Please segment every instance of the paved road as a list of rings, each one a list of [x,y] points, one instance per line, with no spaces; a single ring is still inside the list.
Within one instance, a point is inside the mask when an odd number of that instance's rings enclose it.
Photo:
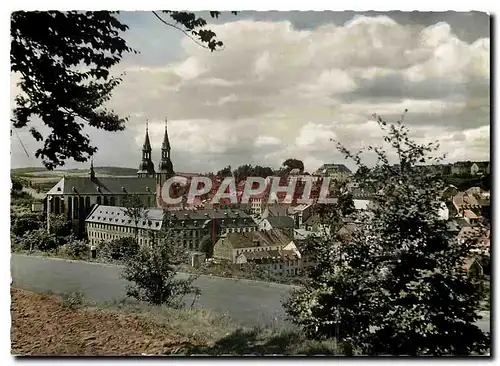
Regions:
[[[82,262],[60,260],[48,258],[13,254],[11,258],[11,269],[13,281],[16,287],[39,292],[52,291],[56,293],[73,292],[82,292],[90,301],[101,302],[126,298],[126,281],[120,278],[121,268],[116,266]],[[203,291],[197,302],[198,306],[221,313],[228,313],[234,320],[246,325],[275,325],[280,327],[291,326],[285,319],[285,315],[281,303],[288,295],[290,287],[285,285],[271,284],[249,281],[237,281],[226,279],[201,276],[195,284]],[[191,303],[192,297],[187,299],[187,304]]]
[[[11,273],[16,287],[39,292],[52,291],[58,293],[79,291],[84,294],[87,299],[97,302],[102,302],[125,298],[126,294],[125,287],[126,281],[120,278],[121,269],[117,266],[83,262],[76,262],[40,257],[13,254],[11,258]],[[280,327],[291,327],[290,323],[286,321],[284,311],[281,302],[287,298],[291,288],[291,286],[249,281],[238,281],[220,278],[211,278],[207,276],[201,276],[197,281],[196,285],[201,289],[202,293],[197,303],[201,307],[221,313],[227,313],[235,320],[245,325],[274,325]],[[490,322],[489,313],[485,313],[483,319],[478,322],[479,327],[485,331],[490,331]]]

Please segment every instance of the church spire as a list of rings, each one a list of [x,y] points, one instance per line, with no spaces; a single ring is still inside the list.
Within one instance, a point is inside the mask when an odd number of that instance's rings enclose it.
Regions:
[[[162,145],[162,150],[164,149],[168,150],[169,153],[170,151],[170,145],[169,141],[167,125],[168,124],[168,120],[169,119],[165,118],[165,124],[164,137]]]
[[[152,158],[151,153],[152,150],[151,147],[148,130],[148,120],[146,120],[146,129],[145,140],[143,145],[142,154],[142,160],[139,167],[138,173],[138,177],[154,177],[155,172],[153,163],[151,159]]]
[[[174,174],[173,167],[170,156],[170,152],[171,148],[168,135],[167,123],[167,118],[165,118],[165,128],[164,137],[161,149],[161,159],[159,163],[159,172],[157,175],[157,180],[160,184],[166,180],[166,179]]]
[[[143,146],[143,151],[147,151],[151,152],[151,147],[148,130],[148,120],[146,120],[146,129],[145,140]]]

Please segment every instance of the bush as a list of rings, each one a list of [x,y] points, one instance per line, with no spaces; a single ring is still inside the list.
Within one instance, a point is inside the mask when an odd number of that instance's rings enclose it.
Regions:
[[[21,238],[19,243],[22,250],[33,250],[48,251],[56,248],[57,244],[54,235],[50,234],[44,229],[39,229],[26,232]]]
[[[135,256],[139,250],[139,246],[136,239],[129,237],[123,237],[115,240],[104,242],[99,246],[98,251],[99,258],[106,260],[124,260]]]
[[[25,213],[25,214],[13,216],[11,222],[12,222],[11,231],[14,235],[18,236],[22,236],[25,232],[30,231],[37,230],[43,227],[43,222],[39,214],[31,213]]]
[[[74,310],[81,307],[84,303],[84,297],[82,293],[78,292],[72,292],[68,293],[65,293],[61,295],[62,302],[63,306],[68,308]]]
[[[176,251],[176,242],[170,240],[171,236],[166,235],[158,241],[158,243],[152,246],[141,246],[134,258],[127,259],[122,276],[132,284],[127,286],[127,296],[156,305],[164,304],[173,307],[178,307],[183,305],[182,300],[185,295],[192,294],[199,295],[199,290],[192,285],[196,277],[191,275],[187,280],[175,279],[176,272],[173,263],[178,254]]]
[[[67,256],[72,258],[79,259],[85,258],[89,256],[89,246],[84,241],[80,240],[71,240],[66,244],[61,246],[59,250],[60,250],[60,254]]]

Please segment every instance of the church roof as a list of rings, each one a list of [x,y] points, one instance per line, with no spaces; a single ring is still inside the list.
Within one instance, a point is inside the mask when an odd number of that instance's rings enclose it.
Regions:
[[[146,123],[146,129],[145,140],[143,146],[143,150],[146,150],[150,151],[151,150],[151,146],[150,141],[148,130],[148,126]]]
[[[156,178],[118,177],[96,177],[93,181],[88,177],[64,177],[47,193],[48,195],[69,194],[101,195],[106,194],[155,194],[156,190]]]

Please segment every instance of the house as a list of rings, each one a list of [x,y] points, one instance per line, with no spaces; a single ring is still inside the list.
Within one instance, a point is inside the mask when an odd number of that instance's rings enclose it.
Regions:
[[[477,175],[482,174],[480,175],[490,174],[490,163],[486,161],[486,162],[473,162],[470,168],[470,174],[473,175]]]
[[[355,233],[356,229],[356,224],[352,223],[348,223],[350,224],[343,225],[336,233],[336,237],[342,242],[346,243],[352,240],[353,240],[353,234]]]
[[[477,258],[471,257],[466,260],[464,264],[464,268],[467,272],[469,276],[478,279],[482,279],[484,276],[484,270],[482,265]]]
[[[220,259],[229,261],[236,264],[238,256],[242,253],[247,253],[267,251],[278,250],[296,250],[296,247],[292,239],[281,230],[277,229],[272,229],[274,230],[234,233],[229,233],[221,236],[221,237],[216,243],[213,249],[213,257],[216,259]]]
[[[266,231],[276,229],[281,229],[284,233],[290,237],[293,237],[293,230],[295,226],[294,220],[288,216],[270,216],[263,219],[259,222],[259,231]]]
[[[451,165],[451,174],[454,175],[466,175],[470,174],[471,170],[471,167],[472,163],[470,162],[465,162],[461,161],[463,162],[456,162]]]
[[[303,225],[303,227],[305,230],[313,232],[319,235],[329,235],[330,231],[330,226],[326,223],[324,221],[318,214],[312,214],[306,221]]]
[[[299,205],[294,207],[290,207],[288,210],[288,216],[289,216],[293,218],[295,223],[295,227],[298,228],[302,227],[303,223],[312,215],[313,211],[313,205],[311,204],[301,204]]]
[[[243,265],[250,263],[252,263],[258,266],[263,270],[273,275],[290,276],[294,276],[299,274],[302,268],[300,255],[301,254],[294,250],[264,250],[266,251],[243,252],[239,254],[236,260],[236,264]]]
[[[481,206],[477,198],[473,194],[469,194],[465,192],[460,192],[454,196],[452,200],[453,207],[459,217],[464,217],[465,210],[476,211],[481,211]]]
[[[454,163],[451,167],[451,174],[456,175],[476,175],[483,174],[481,175],[490,174],[490,161],[477,162],[473,162],[467,161],[465,162],[458,162]]]
[[[341,182],[349,180],[353,175],[352,171],[343,164],[323,164],[313,175],[317,176],[328,177],[334,180]]]
[[[317,235],[317,233],[301,228],[297,229],[294,229],[294,234],[293,236],[294,240],[304,240],[310,237],[316,237]]]

